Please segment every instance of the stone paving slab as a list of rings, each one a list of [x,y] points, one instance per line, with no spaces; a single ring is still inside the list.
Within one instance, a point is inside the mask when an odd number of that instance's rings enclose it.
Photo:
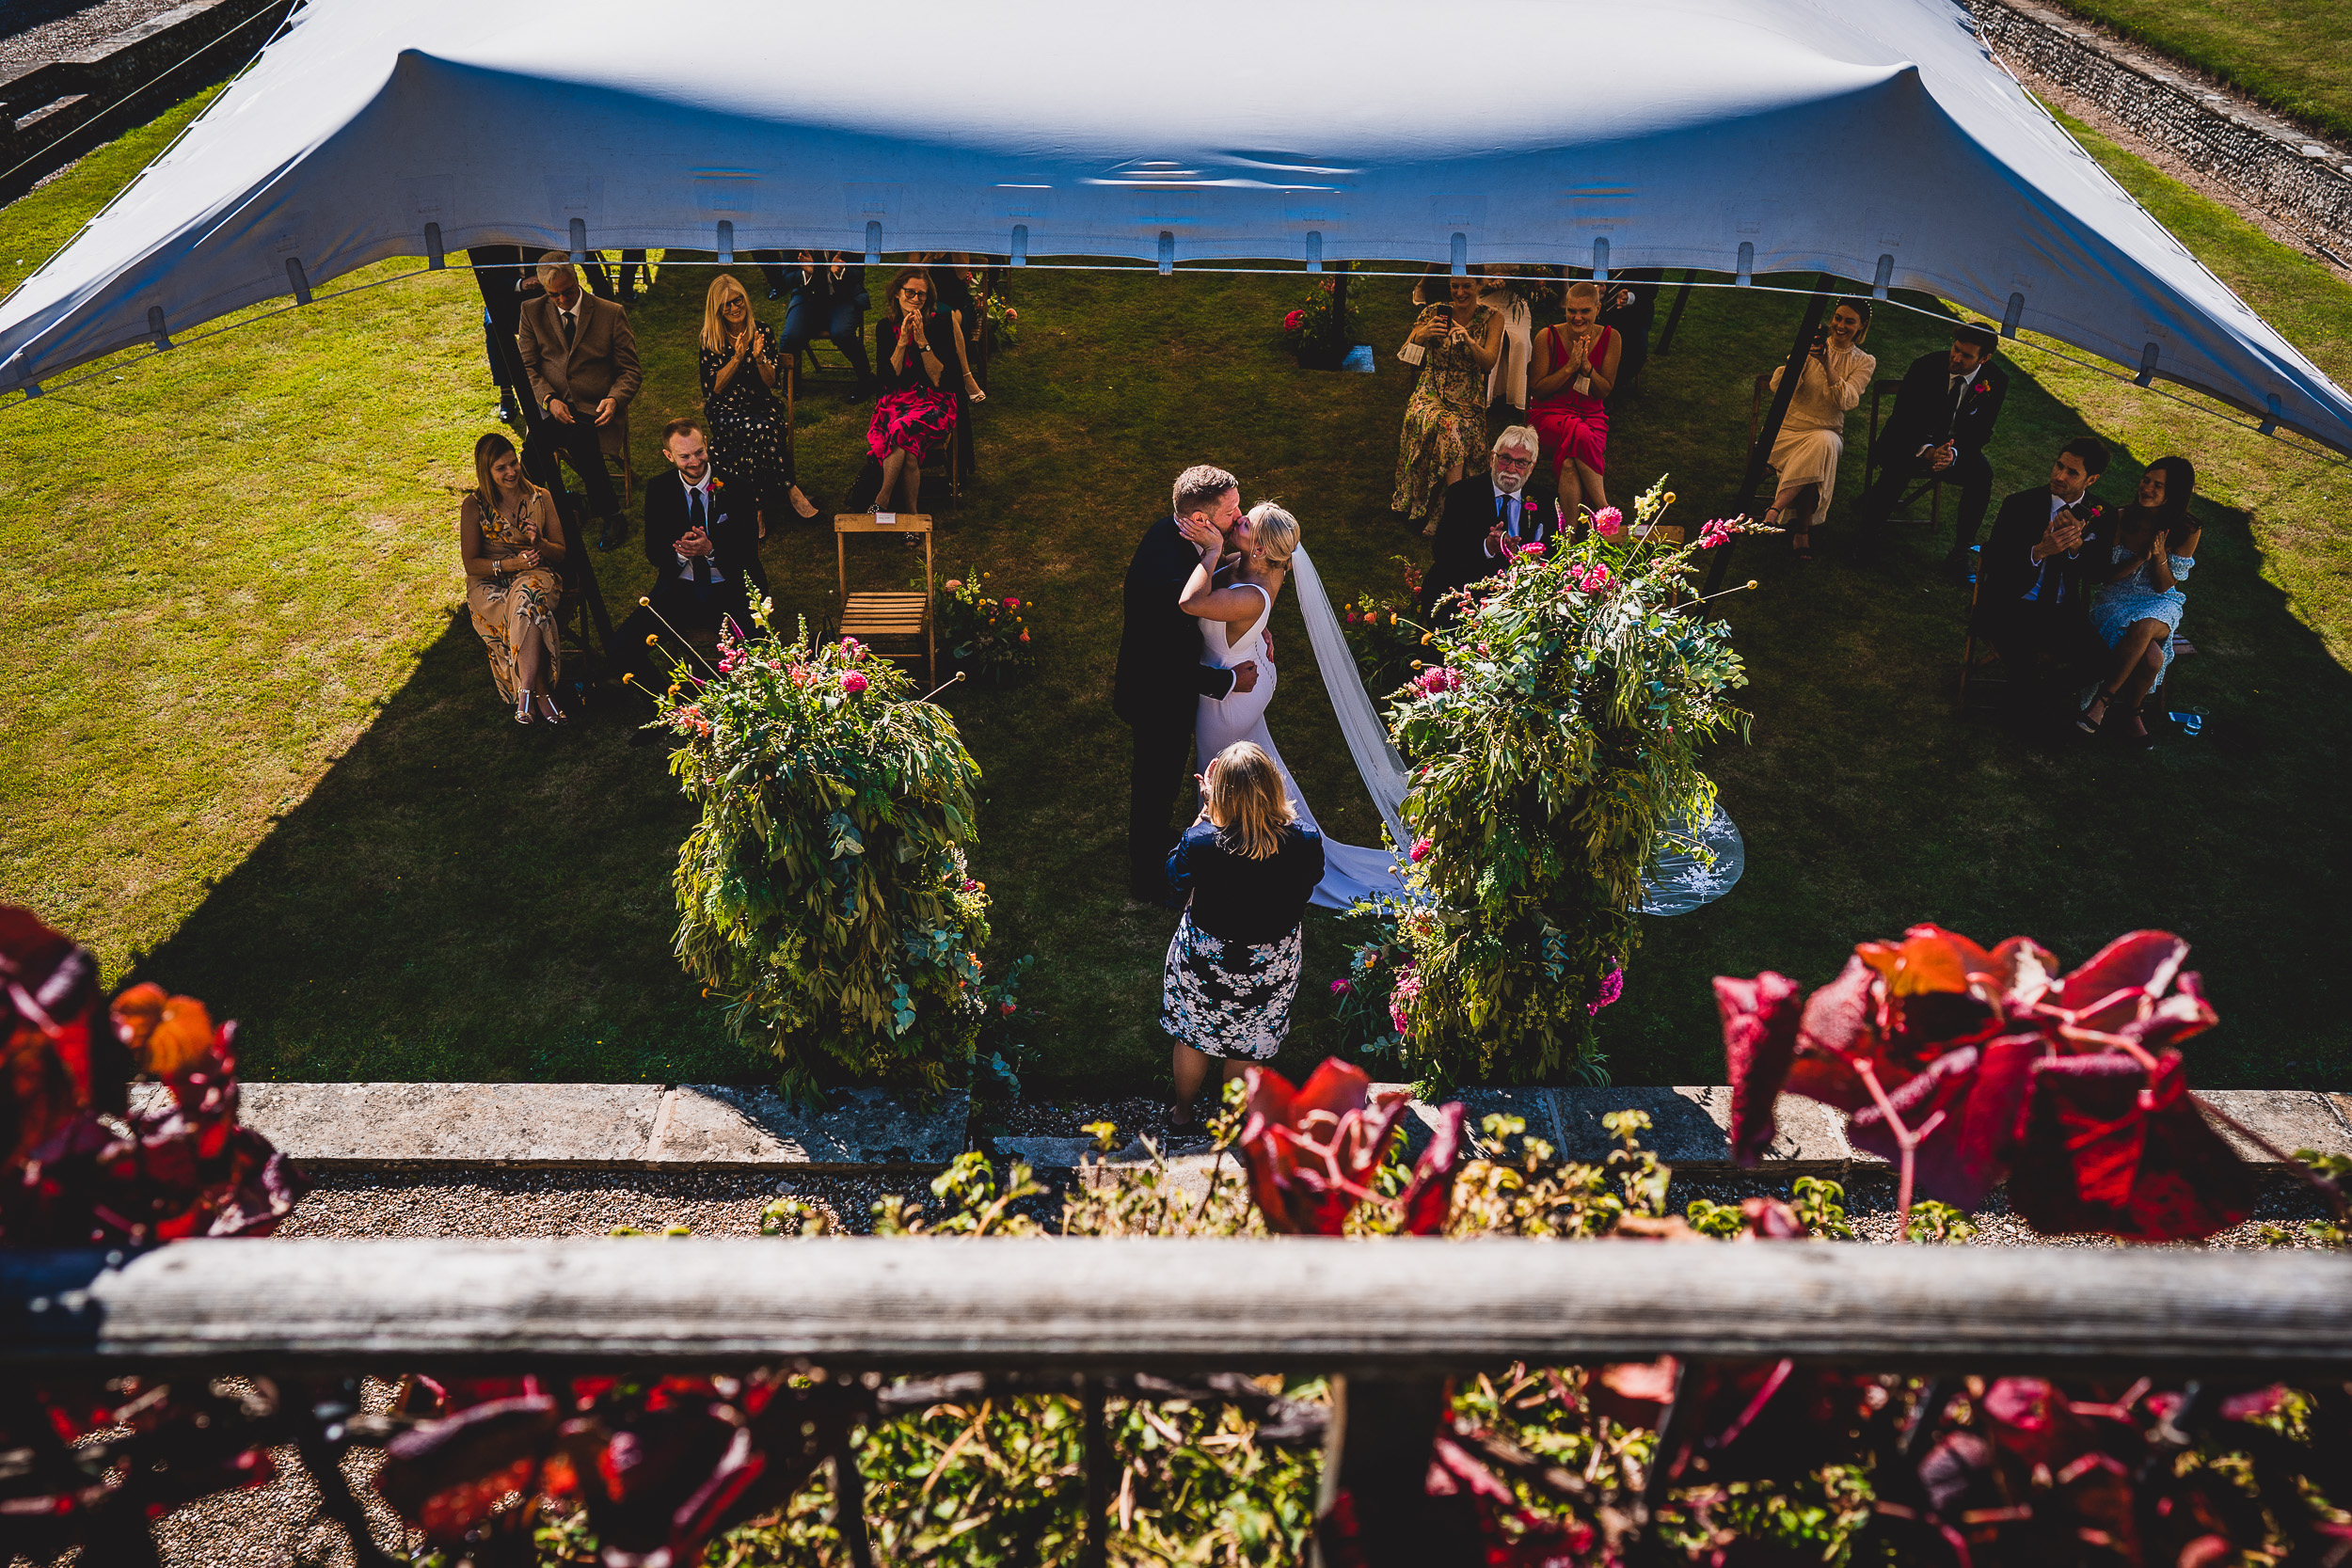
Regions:
[[[659,1085],[584,1084],[343,1083],[311,1084],[247,1083],[241,1086],[243,1118],[297,1161],[316,1165],[480,1164],[564,1166],[638,1162],[643,1156],[664,1092]]]
[[[2288,1154],[2301,1148],[2352,1154],[2352,1120],[2339,1102],[2348,1098],[2316,1091],[2202,1090],[2199,1096]],[[2269,1167],[2278,1164],[2267,1152],[2226,1125],[2216,1122],[2216,1129],[2248,1162]]]
[[[917,1113],[878,1088],[837,1092],[823,1112],[796,1106],[773,1089],[689,1085],[669,1091],[644,1154],[644,1163],[657,1168],[778,1169],[818,1171],[895,1170],[943,1167],[964,1149],[969,1095],[960,1091],[943,1095],[931,1109]]]

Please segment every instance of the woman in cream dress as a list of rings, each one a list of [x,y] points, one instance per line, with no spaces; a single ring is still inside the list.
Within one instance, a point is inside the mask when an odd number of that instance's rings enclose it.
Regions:
[[[1876,371],[1875,357],[1860,349],[1868,330],[1870,308],[1867,299],[1843,299],[1836,307],[1824,335],[1809,349],[1771,458],[1779,486],[1764,523],[1787,528],[1796,559],[1811,561],[1809,522],[1834,498],[1845,420],[1869,388]],[[1786,366],[1772,372],[1770,386],[1778,390]]]

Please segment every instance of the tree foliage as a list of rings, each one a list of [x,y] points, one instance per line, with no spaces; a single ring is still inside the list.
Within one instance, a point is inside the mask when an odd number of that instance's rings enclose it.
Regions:
[[[675,948],[685,968],[725,1003],[729,1027],[775,1054],[787,1093],[812,1097],[829,1083],[852,1082],[935,1093],[971,1061],[980,1019],[987,890],[968,875],[964,847],[975,839],[977,768],[946,710],[914,697],[909,676],[851,641],[812,647],[805,625],[788,644],[763,623],[752,636],[722,639],[717,666],[699,671],[678,664],[660,718],[682,738],[672,769],[703,815],[680,849],[673,881],[681,915]]]
[[[1422,638],[1432,657],[1390,706],[1391,728],[1412,770],[1403,816],[1416,833],[1397,929],[1412,968],[1392,989],[1406,1065],[1430,1087],[1452,1082],[1545,1081],[1598,1073],[1589,1019],[1637,944],[1643,874],[1680,824],[1706,820],[1715,793],[1697,765],[1703,742],[1746,727],[1725,694],[1746,679],[1724,626],[1696,614],[1686,585],[1699,553],[1727,538],[1732,524],[1710,524],[1699,541],[1677,546],[1626,528],[1613,507],[1594,517],[1581,538],[1518,552],[1498,578],[1461,593],[1459,617]],[[1636,528],[1658,524],[1673,501],[1661,481],[1636,501]]]

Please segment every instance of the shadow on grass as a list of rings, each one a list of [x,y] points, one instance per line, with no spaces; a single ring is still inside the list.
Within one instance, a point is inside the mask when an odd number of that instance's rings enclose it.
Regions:
[[[755,1073],[669,955],[675,918],[666,870],[693,817],[655,749],[630,750],[627,721],[609,698],[604,713],[561,730],[516,724],[490,685],[481,641],[462,616],[436,641],[372,725],[164,946],[137,965],[137,975],[206,998],[217,1016],[241,1018],[240,1053],[251,1077],[287,1079],[700,1081],[740,1079]]]

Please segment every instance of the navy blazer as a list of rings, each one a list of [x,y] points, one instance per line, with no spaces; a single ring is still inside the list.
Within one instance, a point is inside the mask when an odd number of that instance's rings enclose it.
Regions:
[[[755,501],[748,489],[729,484],[723,469],[712,497],[716,515],[707,531],[714,546],[713,564],[735,579],[766,590],[768,584],[759,560]],[[691,530],[685,484],[676,467],[670,467],[645,483],[643,543],[645,557],[661,578],[675,577],[678,570],[675,544]]]
[[[1168,513],[1149,525],[1127,571],[1124,586],[1124,619],[1114,682],[1113,709],[1127,724],[1173,723],[1179,715],[1189,728],[1197,697],[1224,698],[1235,685],[1232,673],[1203,662],[1200,622],[1179,608],[1181,593],[1200,560],[1199,551],[1183,538],[1174,515]]]
[[[1197,929],[1220,940],[1256,945],[1279,942],[1298,927],[1325,868],[1325,847],[1316,828],[1295,822],[1282,830],[1282,845],[1273,856],[1254,861],[1227,847],[1221,829],[1203,819],[1184,832],[1167,864],[1172,887],[1190,894],[1189,916]]]
[[[1425,615],[1433,612],[1439,595],[1498,575],[1507,562],[1486,556],[1486,535],[1496,523],[1494,490],[1489,474],[1470,475],[1449,486],[1444,495],[1434,547],[1435,561],[1423,582],[1421,608]],[[1522,508],[1522,540],[1551,545],[1557,531],[1555,499],[1548,486],[1541,489],[1529,484]],[[1531,532],[1525,525],[1529,506],[1534,507],[1534,527]]]
[[[2007,394],[2008,376],[1990,359],[1979,365],[1958,398],[1950,392],[1948,352],[1940,350],[1918,357],[1907,370],[1893,410],[1878,436],[1872,456],[1879,463],[1911,459],[1922,446],[1954,444],[1963,459],[1984,451]]]

